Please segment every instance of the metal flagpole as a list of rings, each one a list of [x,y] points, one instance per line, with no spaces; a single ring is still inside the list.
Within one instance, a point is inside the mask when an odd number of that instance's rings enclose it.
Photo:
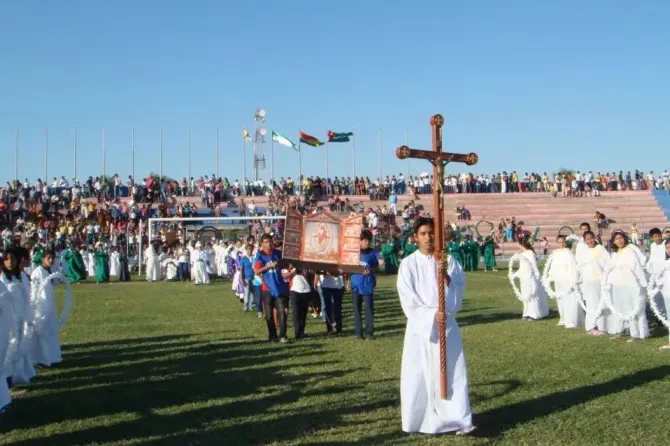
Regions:
[[[329,170],[328,149],[328,134],[326,131],[326,137],[324,147],[325,157],[326,177],[326,190],[328,193],[329,179]]]
[[[379,129],[378,143],[379,171],[379,178],[380,184],[382,181],[382,131],[380,127]]]
[[[188,176],[190,182],[191,176],[191,131],[189,128],[188,137]]]
[[[48,129],[49,128],[45,129],[45,166],[44,171],[45,177],[45,181],[47,181],[48,175]]]
[[[102,179],[105,184],[106,182],[106,177],[105,179],[106,173],[106,141],[105,128],[103,128],[102,133]]]
[[[243,136],[243,185],[245,193],[246,195],[247,191],[247,154],[246,150],[247,144],[246,137]]]
[[[354,130],[354,133],[352,137],[352,151],[353,171],[353,177],[355,180],[356,176],[356,153],[355,146],[356,148],[355,141],[355,136],[356,134]]]
[[[405,181],[405,183],[406,185],[408,180],[409,182],[410,170],[410,159],[408,156],[406,164],[407,172],[407,177]],[[406,127],[405,132],[405,145],[409,147],[408,136],[408,130]]]
[[[219,177],[219,130],[217,127],[216,132],[216,174],[217,180]]]
[[[163,132],[161,127],[160,131],[159,152],[160,150],[159,172],[160,178],[162,181],[163,175]],[[190,156],[190,149],[189,151],[189,158]]]
[[[133,127],[132,131],[131,146],[131,175],[134,182],[135,176],[135,130]]]
[[[299,189],[302,195],[302,189],[303,185],[302,178],[302,162],[301,149],[301,145],[300,141],[298,145],[299,161],[299,171],[298,180],[300,185],[300,189]]]
[[[19,132],[18,127],[16,131],[15,149],[15,153],[14,172],[14,178],[15,182],[18,182],[18,170],[19,148]],[[45,178],[44,182],[48,182],[48,178]]]
[[[77,180],[77,130],[75,126],[74,129],[73,145],[74,153],[74,180]]]
[[[274,162],[274,138],[272,138],[271,141],[271,177],[270,181],[271,183],[275,181]]]

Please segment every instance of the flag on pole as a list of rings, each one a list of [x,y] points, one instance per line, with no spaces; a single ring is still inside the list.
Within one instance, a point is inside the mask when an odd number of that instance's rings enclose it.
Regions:
[[[353,136],[353,132],[339,133],[334,132],[330,130],[329,130],[327,134],[328,138],[328,142],[330,143],[349,142],[351,137]]]
[[[252,142],[252,138],[251,138],[247,129],[245,128],[242,129],[243,137],[244,141],[248,142]]]
[[[300,142],[308,145],[314,147],[318,147],[324,145],[325,143],[320,141],[315,137],[300,131],[299,134],[300,138]]]
[[[297,151],[296,144],[276,131],[272,131],[272,140],[277,143],[284,146],[292,148]]]

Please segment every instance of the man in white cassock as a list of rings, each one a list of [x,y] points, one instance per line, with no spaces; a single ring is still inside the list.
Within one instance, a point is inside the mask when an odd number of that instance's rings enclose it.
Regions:
[[[401,414],[403,431],[410,433],[417,432],[431,434],[455,432],[459,435],[466,435],[474,430],[469,399],[467,371],[460,332],[455,316],[461,307],[465,288],[465,276],[457,261],[450,256],[446,278],[445,305],[447,312],[446,324],[447,340],[447,400],[441,399],[440,384],[440,360],[438,323],[442,315],[438,312],[437,263],[433,256],[434,247],[434,221],[429,218],[419,218],[414,227],[414,235],[420,249],[402,260],[397,279],[397,286],[402,308],[408,320],[405,334],[401,370]]]

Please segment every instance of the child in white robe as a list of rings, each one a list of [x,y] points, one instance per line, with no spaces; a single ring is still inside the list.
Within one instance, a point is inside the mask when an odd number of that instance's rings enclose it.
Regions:
[[[611,297],[608,307],[604,312],[606,319],[608,333],[615,335],[613,339],[620,338],[627,328],[630,335],[628,342],[649,337],[649,329],[645,309],[645,290],[648,284],[640,257],[635,251],[636,247],[630,244],[627,236],[621,229],[612,233],[611,245],[612,249],[611,260],[607,276],[603,281],[603,287]],[[626,316],[627,320],[622,320],[621,316]]]
[[[11,297],[4,284],[0,284],[0,365],[4,364],[10,344],[10,336],[12,329],[11,325],[14,323],[11,316]],[[3,373],[0,373],[0,413],[11,403],[11,397],[9,391],[8,382]]]
[[[5,372],[11,377],[13,383],[26,383],[36,376],[36,372],[29,355],[28,351],[24,342],[30,342],[27,337],[28,331],[33,324],[32,317],[32,309],[30,305],[29,297],[24,286],[21,276],[20,261],[18,252],[14,250],[8,250],[3,255],[3,271],[0,275],[0,280],[7,288],[12,298],[12,306],[14,318],[15,328],[14,336],[12,341],[16,344],[17,354],[13,361],[5,364],[8,368]]]
[[[655,278],[656,283],[661,293],[665,309],[664,315],[666,324],[670,319],[670,266],[670,240],[667,240],[664,244],[666,260],[664,262],[663,268],[659,274]],[[659,350],[670,350],[670,338],[668,344],[661,346]],[[658,272],[658,267],[654,270]]]
[[[586,306],[585,325],[586,331],[593,335],[603,335],[607,330],[605,319],[601,314],[602,274],[607,267],[610,259],[609,254],[604,247],[596,242],[595,234],[591,231],[587,231],[584,236],[584,241],[588,249],[579,251],[577,258],[580,280],[580,289]]]
[[[109,272],[110,276],[119,276],[120,268],[120,255],[117,249],[113,249],[110,253],[109,260]]]
[[[525,236],[519,241],[521,248],[520,256],[523,258],[520,262],[519,269],[513,276],[520,278],[521,292],[523,299],[523,309],[522,318],[527,321],[533,321],[545,318],[549,313],[549,307],[546,293],[541,283],[541,278],[537,264],[537,260],[529,236]]]
[[[559,235],[556,240],[559,246],[558,249],[554,250],[548,259],[543,276],[543,285],[548,294],[552,294],[550,287],[552,281],[554,285],[556,299],[559,315],[559,320],[558,324],[570,328],[576,328],[584,325],[584,312],[580,304],[577,285],[578,281],[578,277],[577,262],[573,253],[567,246],[566,236]]]
[[[44,253],[40,266],[36,267],[31,276],[31,306],[33,310],[34,330],[33,339],[31,345],[30,355],[34,363],[48,366],[62,362],[61,353],[56,297],[52,286],[43,286],[45,280],[51,273],[50,269],[54,260],[53,252],[48,251]]]

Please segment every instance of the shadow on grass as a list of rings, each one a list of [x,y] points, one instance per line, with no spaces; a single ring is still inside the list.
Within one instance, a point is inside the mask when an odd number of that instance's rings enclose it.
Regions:
[[[478,437],[495,438],[519,425],[547,416],[557,413],[602,397],[633,389],[651,382],[666,379],[670,372],[670,366],[666,365],[653,368],[622,376],[618,378],[602,383],[579,387],[565,391],[559,392],[513,404],[500,407],[476,414],[475,421],[479,428],[474,435]]]
[[[78,424],[76,432],[52,435],[47,437],[13,442],[22,445],[51,444],[83,444],[97,442],[119,442],[168,436],[177,438],[192,429],[205,430],[208,425],[224,419],[233,424],[215,432],[221,438],[231,435],[249,439],[250,444],[261,444],[271,439],[294,438],[302,432],[297,426],[336,425],[347,415],[385,405],[391,406],[397,402],[382,401],[360,406],[335,408],[329,401],[342,401],[337,395],[363,389],[363,385],[318,385],[334,379],[340,381],[355,370],[335,360],[324,361],[325,349],[320,342],[298,343],[287,346],[260,342],[256,340],[227,342],[197,342],[187,336],[158,337],[153,345],[150,338],[118,342],[126,345],[115,346],[111,343],[98,343],[99,349],[86,352],[87,356],[70,362],[66,352],[64,363],[43,373],[25,395],[15,401],[13,407],[2,417],[3,431],[11,435],[12,430],[38,428],[52,423],[73,422]],[[270,423],[259,422],[255,417],[279,413],[276,407],[317,395],[325,400],[324,408],[315,413],[312,407],[298,413],[289,410]],[[134,413],[138,419],[117,424],[102,426],[91,424],[90,418]],[[115,352],[123,364],[108,363]],[[150,352],[161,350],[156,356]]]

